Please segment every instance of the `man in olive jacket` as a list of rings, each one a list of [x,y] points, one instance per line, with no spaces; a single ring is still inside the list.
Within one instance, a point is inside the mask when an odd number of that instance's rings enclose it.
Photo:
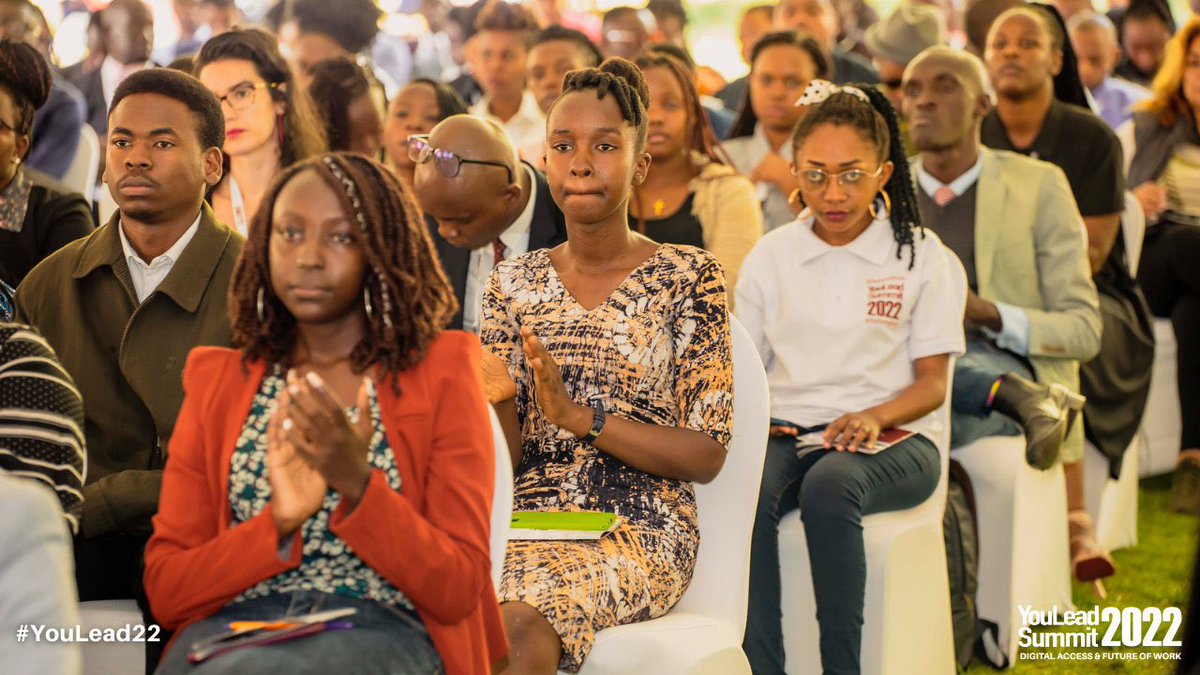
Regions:
[[[157,509],[164,455],[183,398],[182,371],[188,352],[197,345],[229,345],[230,337],[227,297],[231,274],[244,239],[216,219],[204,202],[205,191],[221,179],[224,124],[219,101],[194,78],[168,69],[150,69],[129,76],[116,90],[110,111],[104,179],[119,209],[112,219],[89,236],[69,244],[33,269],[17,290],[18,318],[36,327],[52,345],[81,391],[84,403],[88,467],[79,535],[75,542],[76,574],[81,600],[139,598],[142,550],[150,532],[150,519]]]

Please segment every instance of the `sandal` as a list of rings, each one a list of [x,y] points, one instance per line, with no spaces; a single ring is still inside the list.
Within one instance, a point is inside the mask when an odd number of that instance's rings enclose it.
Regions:
[[[1091,518],[1085,509],[1071,510],[1068,515],[1070,552],[1071,562],[1074,575],[1077,580],[1082,582],[1095,581],[1112,576],[1115,572],[1115,566],[1110,556],[1096,543]]]

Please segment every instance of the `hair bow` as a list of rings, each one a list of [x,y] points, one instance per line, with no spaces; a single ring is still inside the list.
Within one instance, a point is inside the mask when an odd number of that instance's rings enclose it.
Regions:
[[[814,105],[822,103],[835,94],[844,93],[850,94],[869,104],[870,100],[866,93],[860,88],[852,86],[840,86],[824,79],[815,79],[808,84],[803,94],[795,104],[796,107]]]

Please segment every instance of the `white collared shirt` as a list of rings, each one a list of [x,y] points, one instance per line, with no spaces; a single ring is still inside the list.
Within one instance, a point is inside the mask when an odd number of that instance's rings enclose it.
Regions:
[[[470,114],[494,121],[504,129],[515,147],[519,149],[538,147],[544,142],[546,131],[546,120],[534,96],[528,89],[523,94],[521,104],[514,116],[505,122],[490,112],[490,97],[485,95],[480,101],[469,109]]]
[[[463,309],[463,330],[475,334],[479,334],[483,294],[487,284],[487,280],[494,267],[494,253],[492,242],[471,251],[464,296]],[[520,215],[498,237],[505,246],[503,258],[507,260],[528,253],[534,208],[537,197],[537,181],[532,171],[522,163],[521,167],[530,178],[530,190],[528,200]]]
[[[1001,317],[1002,328],[999,332],[983,327],[984,333],[993,339],[999,347],[1021,355],[1028,355],[1030,326],[1027,314],[1022,308],[999,302],[994,302]],[[972,167],[947,185],[928,173],[924,168],[922,162],[916,162],[916,177],[921,188],[931,199],[935,199],[937,191],[946,186],[954,193],[956,198],[961,196],[977,182],[980,176],[982,167],[982,152]]]
[[[893,399],[914,382],[913,362],[923,357],[964,352],[962,277],[949,252],[931,230],[915,236],[915,263],[910,270],[910,249],[898,251],[888,214],[884,210],[857,239],[843,246],[831,246],[812,231],[812,218],[805,215],[765,235],[744,260],[735,293],[735,313],[752,337],[767,370],[771,396],[771,415],[807,427],[830,423],[844,414],[861,411]],[[901,425],[940,444],[945,428],[937,412]]]
[[[198,231],[201,216],[198,214],[196,219],[180,238],[165,252],[147,263],[134,251],[124,232],[123,225],[118,221],[119,237],[139,304],[152,294],[169,273],[180,256]]]
[[[110,106],[117,87],[128,75],[151,66],[151,62],[145,62],[130,64],[122,64],[109,55],[102,62],[100,68],[101,84],[106,106]]]

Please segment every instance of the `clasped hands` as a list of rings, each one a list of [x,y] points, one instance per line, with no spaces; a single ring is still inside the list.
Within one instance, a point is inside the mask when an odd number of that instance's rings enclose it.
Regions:
[[[564,384],[559,366],[530,328],[524,326],[520,332],[522,340],[522,348],[533,375],[534,399],[547,421],[579,437],[586,435],[591,427],[593,415],[592,409],[574,402],[571,398]],[[482,356],[482,370],[486,394],[490,403],[494,405],[513,399],[517,392],[517,387],[500,358],[485,349]]]
[[[357,392],[358,422],[353,424],[320,377],[314,371],[302,376],[290,369],[286,378],[286,388],[279,398],[277,408],[269,421],[267,433],[267,464],[271,495],[272,516],[280,537],[291,535],[309,518],[320,510],[328,489],[333,489],[353,506],[360,501],[370,476],[371,468],[368,458],[372,427],[366,378]]]

